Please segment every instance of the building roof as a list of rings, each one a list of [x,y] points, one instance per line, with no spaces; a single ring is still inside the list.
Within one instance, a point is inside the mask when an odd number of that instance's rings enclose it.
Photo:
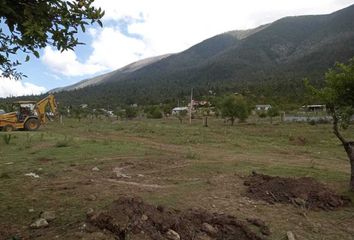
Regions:
[[[179,111],[188,110],[188,107],[176,107],[171,110],[173,111]]]

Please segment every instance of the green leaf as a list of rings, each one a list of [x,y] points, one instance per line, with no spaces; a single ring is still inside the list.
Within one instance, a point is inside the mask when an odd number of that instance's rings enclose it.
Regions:
[[[30,56],[28,55],[27,54],[25,61],[26,62],[28,62],[30,60]]]
[[[80,25],[83,32],[85,32],[86,29],[85,28],[84,24],[82,24]]]
[[[33,53],[38,59],[40,56],[38,51],[33,51]]]
[[[99,20],[97,20],[97,23],[101,26],[99,27],[103,27],[103,25],[101,21]]]

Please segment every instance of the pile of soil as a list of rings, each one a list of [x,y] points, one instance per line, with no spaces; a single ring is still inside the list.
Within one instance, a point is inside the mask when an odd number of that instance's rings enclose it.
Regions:
[[[250,198],[258,200],[263,200],[269,203],[287,203],[315,210],[333,210],[346,205],[350,204],[350,199],[343,196],[339,196],[326,186],[309,177],[304,177],[296,179],[292,178],[274,177],[261,174],[253,173],[244,183],[248,188],[246,195]]]
[[[88,222],[102,230],[107,230],[114,234],[119,240],[128,239],[141,239],[162,240],[166,239],[175,240],[181,239],[186,240],[211,240],[218,239],[229,240],[233,239],[244,240],[260,240],[266,238],[252,231],[249,227],[246,222],[241,221],[230,215],[210,213],[204,210],[196,209],[192,209],[181,211],[171,209],[167,209],[161,206],[156,207],[152,205],[144,203],[141,199],[133,198],[120,198],[112,203],[108,210],[97,213],[92,213],[88,215]],[[269,230],[264,224],[253,224],[264,234],[270,234]],[[258,223],[263,221],[256,221]]]

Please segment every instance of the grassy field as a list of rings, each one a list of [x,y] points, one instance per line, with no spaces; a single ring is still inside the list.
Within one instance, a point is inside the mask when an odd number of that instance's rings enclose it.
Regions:
[[[217,119],[209,121],[209,128],[203,127],[201,120],[194,120],[193,125],[181,124],[176,119],[160,120],[123,121],[103,120],[86,120],[64,119],[64,124],[52,123],[35,132],[12,132],[10,141],[6,143],[3,132],[0,137],[0,227],[13,227],[29,234],[34,239],[80,239],[79,228],[85,221],[85,214],[89,208],[100,209],[121,196],[139,196],[148,202],[183,209],[191,207],[205,208],[211,211],[232,214],[242,219],[256,217],[266,221],[272,232],[271,239],[283,239],[287,231],[292,230],[298,239],[354,239],[354,206],[328,212],[320,211],[310,211],[292,206],[279,204],[271,205],[264,202],[251,200],[244,196],[245,188],[242,180],[253,171],[270,175],[294,177],[307,176],[312,177],[354,200],[354,195],[347,191],[350,174],[348,160],[342,146],[331,131],[331,125],[321,125],[311,126],[307,124],[293,123],[272,125],[266,122],[238,124],[232,127]],[[47,229],[35,230],[28,228],[41,211],[55,210],[57,217]],[[354,138],[354,131],[351,129],[344,133],[349,137]],[[36,173],[40,178],[25,176],[29,173]]]

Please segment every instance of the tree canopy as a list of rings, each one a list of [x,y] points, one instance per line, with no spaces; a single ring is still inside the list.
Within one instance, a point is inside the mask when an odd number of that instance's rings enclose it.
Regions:
[[[93,5],[94,0],[32,0],[0,0],[0,22],[1,26],[0,33],[0,71],[2,71],[2,75],[7,77],[12,75],[16,78],[20,78],[23,74],[16,71],[16,67],[23,61],[29,61],[31,54],[39,58],[39,50],[49,45],[61,51],[72,49],[80,43],[76,34],[81,30],[85,33],[85,26],[89,24],[97,23],[102,27],[101,19],[105,13],[99,8],[95,8]],[[26,57],[22,60],[18,59],[18,52],[24,53]]]
[[[249,114],[247,103],[243,97],[243,96],[239,95],[235,96],[236,95],[227,95],[221,100],[220,107],[222,117],[227,118],[231,121],[231,125],[233,125],[236,118],[241,122],[245,121],[248,118]]]

